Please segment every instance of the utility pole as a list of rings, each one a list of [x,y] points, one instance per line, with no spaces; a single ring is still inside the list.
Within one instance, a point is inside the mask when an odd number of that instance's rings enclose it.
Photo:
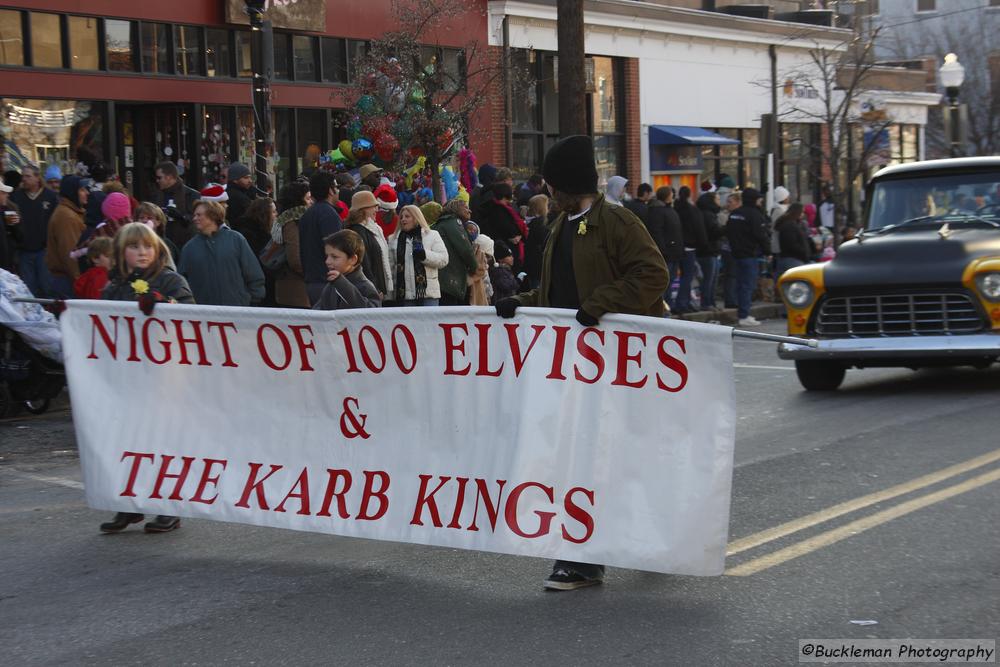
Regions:
[[[274,59],[273,52],[273,33],[271,21],[264,18],[265,0],[245,0],[251,27],[251,58],[255,140],[255,157],[254,164],[256,189],[260,195],[268,195],[272,188],[271,159],[273,144],[273,134],[271,124],[270,83],[273,76]]]
[[[588,134],[586,106],[585,53],[585,41],[583,0],[557,0],[558,77],[559,109],[559,132],[561,137]]]

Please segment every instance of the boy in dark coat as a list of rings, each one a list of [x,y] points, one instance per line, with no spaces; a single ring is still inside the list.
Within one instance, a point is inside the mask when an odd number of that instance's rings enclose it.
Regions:
[[[365,253],[365,244],[361,237],[353,230],[341,230],[324,239],[328,283],[324,288],[318,301],[312,308],[316,310],[330,310],[381,307],[381,298],[373,283],[367,279],[360,267]]]

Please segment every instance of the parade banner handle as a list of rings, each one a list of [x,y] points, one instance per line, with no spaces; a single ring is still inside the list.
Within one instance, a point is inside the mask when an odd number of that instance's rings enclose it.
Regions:
[[[770,342],[791,344],[815,348],[819,348],[819,341],[815,339],[808,339],[796,337],[733,329],[732,334],[734,338],[742,338]]]

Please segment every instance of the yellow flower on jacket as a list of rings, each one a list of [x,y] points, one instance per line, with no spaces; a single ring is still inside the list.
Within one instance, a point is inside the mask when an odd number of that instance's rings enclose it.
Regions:
[[[587,232],[587,223],[586,219],[582,219],[579,224],[577,233],[580,235],[585,235]]]
[[[142,279],[136,279],[130,283],[131,286],[136,294],[141,295],[148,293],[150,288],[148,282]]]

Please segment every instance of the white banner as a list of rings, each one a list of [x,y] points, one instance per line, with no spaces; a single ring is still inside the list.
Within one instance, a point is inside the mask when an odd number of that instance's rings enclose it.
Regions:
[[[162,305],[148,318],[133,303],[72,301],[61,317],[65,359],[88,502],[93,508],[210,519],[341,535],[596,563],[660,572],[715,576],[723,571],[730,503],[734,432],[731,328],[654,318],[607,315],[597,328],[584,329],[567,310],[523,308],[513,320],[502,320],[487,308],[370,309],[338,312]]]

